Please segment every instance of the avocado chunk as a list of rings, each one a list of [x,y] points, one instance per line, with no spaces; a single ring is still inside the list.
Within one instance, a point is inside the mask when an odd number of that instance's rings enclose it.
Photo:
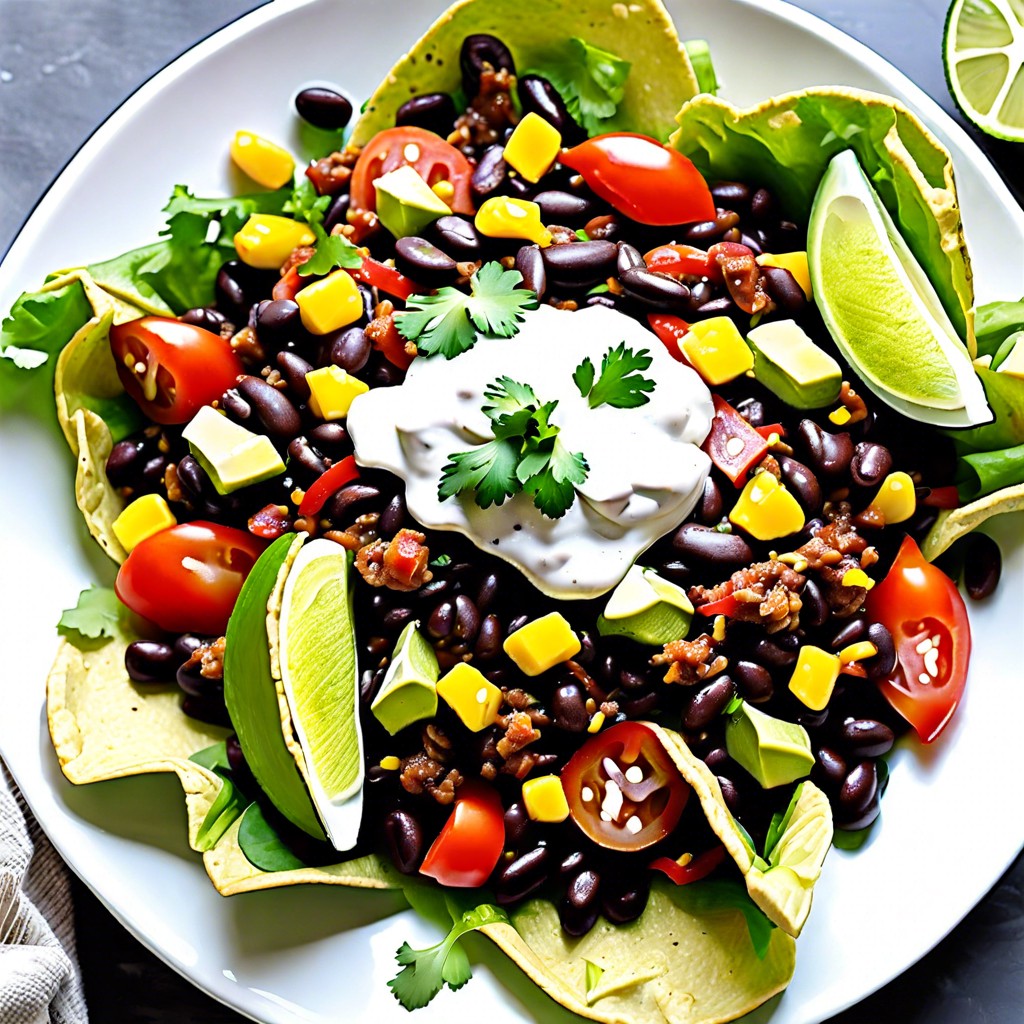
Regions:
[[[729,755],[755,778],[763,788],[769,789],[805,778],[815,763],[808,734],[802,726],[769,716],[744,701],[731,715],[726,724],[726,745]]]
[[[225,496],[242,487],[264,481],[285,471],[285,464],[268,436],[256,434],[229,419],[209,406],[203,406],[181,433],[188,443],[192,454],[210,477],[218,493]]]
[[[439,198],[413,167],[405,165],[374,180],[377,200],[377,213],[381,223],[395,238],[420,235],[429,225],[442,216],[451,214],[451,209]]]
[[[657,575],[654,570],[634,564],[612,592],[604,611],[598,620],[598,630],[601,635],[623,635],[644,644],[658,646],[686,636],[690,626],[694,609],[686,594],[681,588]]]
[[[419,631],[419,621],[411,621],[405,627],[399,637],[383,682],[371,706],[372,713],[392,736],[412,723],[435,716],[438,707],[437,684],[439,676],[439,664],[433,648]]]
[[[754,377],[788,405],[801,409],[821,408],[834,402],[840,393],[842,378],[841,368],[834,358],[817,346],[794,320],[782,320],[764,324],[753,329],[747,334],[747,340],[754,354]]]

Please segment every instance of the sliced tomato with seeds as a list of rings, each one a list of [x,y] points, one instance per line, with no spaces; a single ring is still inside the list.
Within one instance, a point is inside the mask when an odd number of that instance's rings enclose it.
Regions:
[[[742,487],[750,469],[759,463],[768,450],[766,439],[756,430],[728,403],[718,395],[713,394],[714,415],[710,432],[701,447],[713,462],[730,480],[737,487]]]

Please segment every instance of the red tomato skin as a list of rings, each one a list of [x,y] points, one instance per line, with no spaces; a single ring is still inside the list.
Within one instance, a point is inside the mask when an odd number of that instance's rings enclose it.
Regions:
[[[669,857],[656,858],[648,867],[652,870],[656,870],[661,872],[677,885],[686,885],[704,878],[714,870],[725,858],[726,850],[724,846],[718,846],[704,852],[696,857],[684,866]]]
[[[460,888],[474,888],[483,885],[490,876],[502,853],[505,838],[503,805],[497,791],[483,782],[468,778],[456,791],[455,807],[437,838],[428,850],[419,872],[433,878],[442,885]]]
[[[427,290],[417,285],[394,268],[385,265],[369,256],[364,256],[362,264],[355,268],[346,268],[354,279],[375,287],[389,295],[405,300],[417,292],[422,293]]]
[[[320,512],[327,500],[343,486],[360,475],[354,456],[347,456],[334,464],[315,480],[305,492],[298,510],[301,515],[314,515]]]
[[[889,574],[866,595],[867,615],[886,626],[892,635],[897,653],[897,666],[888,678],[878,681],[879,688],[888,701],[913,727],[923,742],[932,743],[949,722],[963,696],[971,648],[971,632],[965,604],[953,581],[924,558],[912,537],[906,536]],[[924,655],[917,650],[924,640],[935,637],[939,639],[935,673],[930,672]],[[922,676],[930,676],[930,682],[921,683]]]
[[[412,165],[430,186],[442,180],[450,181],[454,189],[454,195],[448,206],[455,212],[472,215],[474,208],[470,187],[472,168],[465,156],[435,133],[414,126],[403,126],[384,130],[376,135],[362,150],[353,172],[350,189],[352,209],[376,210],[376,192],[373,182],[382,175],[406,165]],[[415,158],[410,159],[414,152],[408,146],[416,146]]]
[[[716,394],[711,394],[715,411],[710,431],[702,446],[704,451],[738,489],[744,485],[748,471],[761,460],[768,450],[767,442],[730,404]],[[735,455],[729,451],[729,441],[736,438],[743,442],[743,447]]]
[[[193,521],[163,530],[136,545],[120,568],[115,584],[116,595],[130,610],[172,633],[192,632],[212,636],[223,635],[243,582],[267,544],[244,531],[205,521]]]
[[[652,138],[636,133],[616,132],[594,137],[562,153],[559,160],[563,165],[579,172],[592,190],[621,213],[643,224],[664,226],[714,220],[718,214],[708,185],[689,159]]]
[[[110,342],[118,375],[124,388],[151,420],[164,425],[187,423],[201,407],[218,399],[246,371],[227,341],[205,329],[170,318],[147,316],[111,327]],[[148,371],[157,385],[156,399],[150,399],[145,396],[143,381]],[[172,385],[175,397],[170,398],[167,391]],[[141,372],[134,368],[140,364],[144,365]]]
[[[689,365],[682,353],[680,343],[690,329],[690,325],[680,317],[664,313],[650,313],[647,317],[649,326],[665,347],[671,357],[677,361]]]
[[[648,269],[673,276],[702,277],[710,277],[712,270],[708,252],[689,245],[672,243],[656,247],[645,254],[644,259]]]

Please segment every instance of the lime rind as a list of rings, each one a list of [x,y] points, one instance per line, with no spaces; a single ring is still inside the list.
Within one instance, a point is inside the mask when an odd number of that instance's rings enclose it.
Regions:
[[[812,283],[822,317],[841,352],[873,392],[894,409],[915,420],[949,428],[965,428],[992,421],[983,387],[967,353],[931,284],[880,201],[851,149],[834,156],[819,186],[811,212],[808,234],[808,257]],[[843,232],[842,240],[828,236],[832,232]]]

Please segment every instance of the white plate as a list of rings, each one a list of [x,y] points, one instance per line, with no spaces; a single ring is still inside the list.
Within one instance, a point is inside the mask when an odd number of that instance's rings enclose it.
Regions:
[[[110,581],[113,570],[89,539],[71,499],[73,467],[59,439],[9,419],[0,425],[3,465],[0,533],[6,540],[0,619],[6,626],[0,748],[39,821],[67,861],[123,923],[156,953],[210,994],[261,1021],[409,1020],[385,987],[401,940],[424,945],[435,939],[395,896],[323,887],[295,888],[221,899],[185,842],[184,802],[172,777],[133,779],[75,789],[61,777],[45,731],[42,688],[54,641],[53,624],[85,584]],[[881,823],[870,845],[855,855],[831,853],[799,951],[796,975],[788,991],[755,1016],[777,1024],[809,1024],[829,1016],[879,987],[919,958],[961,919],[1003,872],[1024,843],[1024,819],[1007,814],[998,790],[985,782],[1003,758],[1009,773],[1024,715],[1024,687],[1007,685],[1019,661],[1024,565],[1020,515],[995,525],[1007,562],[998,596],[971,609],[977,642],[966,701],[935,749],[905,748],[895,755]],[[289,98],[310,80],[337,81],[359,98],[369,91],[399,52],[444,4],[385,0],[367,5],[339,0],[277,0],[206,40],[149,81],[90,139],[40,203],[0,268],[0,310],[55,268],[113,255],[151,239],[161,226],[160,209],[175,182],[186,182],[199,194],[229,194],[234,188],[226,154],[228,137],[239,127],[298,143]],[[683,35],[709,38],[726,97],[751,103],[773,93],[815,84],[843,84],[892,93],[918,111],[954,154],[980,301],[1016,297],[1021,292],[1024,216],[978,149],[938,106],[876,55],[813,17],[771,0],[677,0],[669,3]],[[505,959],[479,937],[469,940],[476,978],[459,993],[444,992],[416,1021],[486,1018],[491,1022],[575,1020],[549,1002]]]

